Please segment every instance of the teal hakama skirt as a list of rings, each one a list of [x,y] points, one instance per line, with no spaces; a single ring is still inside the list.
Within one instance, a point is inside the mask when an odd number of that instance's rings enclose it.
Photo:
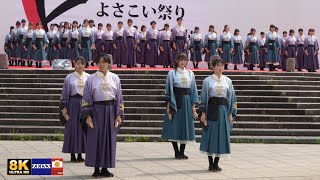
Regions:
[[[182,97],[182,105],[181,109],[178,108],[176,113],[173,117],[172,115],[172,120],[169,120],[167,111],[166,110],[164,121],[162,134],[162,138],[167,140],[184,144],[189,142],[193,142],[195,141],[195,137],[194,120],[192,109],[192,105],[190,95],[186,95]]]
[[[200,147],[200,151],[204,152],[205,153],[209,156],[219,156],[223,154],[230,154],[231,152],[230,141],[230,137],[231,127],[229,122],[229,118],[227,106],[225,105],[220,105],[219,108],[219,112],[216,120],[212,119],[213,120],[207,119],[208,125],[207,131],[206,132],[204,128],[202,131],[202,135]]]

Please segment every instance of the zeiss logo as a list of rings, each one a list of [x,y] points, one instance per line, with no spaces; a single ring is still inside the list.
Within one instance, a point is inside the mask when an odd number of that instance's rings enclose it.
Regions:
[[[51,159],[47,158],[43,159],[32,159],[32,175],[51,175]]]
[[[70,9],[77,6],[81,4],[85,4],[88,0],[67,0],[61,4],[56,8],[48,15],[45,14],[47,14],[45,8],[45,0],[22,0],[25,12],[29,22],[35,22],[33,23],[41,22],[46,31],[48,30],[48,23],[49,23],[57,17],[59,16]]]
[[[32,169],[50,169],[51,168],[51,164],[32,164]]]

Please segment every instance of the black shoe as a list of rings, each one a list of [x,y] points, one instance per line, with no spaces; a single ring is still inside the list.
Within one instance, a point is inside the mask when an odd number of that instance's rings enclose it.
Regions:
[[[261,71],[264,71],[264,68],[260,68]]]
[[[100,176],[105,177],[112,177],[115,176],[106,169],[107,168],[102,168],[100,175]]]
[[[218,165],[214,165],[214,169],[217,171],[222,171],[222,167],[221,169]]]
[[[84,159],[80,156],[78,156],[77,161],[77,162],[81,162],[80,163],[85,161],[85,159]]]
[[[91,64],[91,66],[95,66],[94,63],[95,62],[91,62],[90,66]]]
[[[132,68],[132,66],[128,65],[127,64],[127,68]]]
[[[282,71],[286,71],[286,69],[282,69]]]
[[[71,162],[77,162],[77,160],[75,154],[71,154]]]
[[[186,154],[181,154],[182,159],[188,159],[188,156],[184,155]]]
[[[213,165],[210,165],[208,170],[213,172],[217,172],[217,170],[215,169]]]
[[[92,177],[96,177],[95,178],[100,176],[102,174],[98,171],[95,171],[92,175]]]
[[[310,70],[308,70],[308,72],[313,72]]]
[[[175,159],[182,160],[180,159],[184,159],[183,158],[179,152],[177,153],[175,153]]]
[[[303,70],[299,69],[297,70],[300,72]]]
[[[137,65],[132,66],[135,67],[137,67]]]
[[[88,68],[89,66],[89,64],[87,62],[85,68]]]

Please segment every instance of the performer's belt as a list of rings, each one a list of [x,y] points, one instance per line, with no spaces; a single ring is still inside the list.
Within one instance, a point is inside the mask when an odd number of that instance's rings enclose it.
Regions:
[[[141,43],[145,43],[147,41],[145,40],[140,40]]]
[[[119,36],[115,39],[118,40],[123,40],[123,37],[121,36]]]
[[[82,99],[83,96],[79,95],[81,94],[77,94],[69,97],[73,98],[77,98]]]
[[[163,40],[163,42],[169,42],[171,40]]]
[[[92,104],[96,105],[101,105],[110,106],[115,104],[115,100],[109,100],[105,101],[97,101]]]
[[[105,40],[108,42],[112,42],[114,40]]]
[[[313,47],[314,45],[309,44],[308,47]]]
[[[133,39],[135,37],[131,36],[126,36],[127,39]]]
[[[183,36],[176,36],[176,40],[185,40],[185,37]]]
[[[27,38],[26,41],[26,46],[28,46],[31,41],[32,43],[32,38]]]
[[[275,40],[269,40],[269,49],[272,50],[273,50],[275,45],[274,46]]]
[[[84,48],[88,48],[88,43],[87,42],[89,41],[89,37],[81,37],[81,47]]]
[[[208,43],[216,43],[216,40],[208,40]]]
[[[200,50],[200,41],[194,41],[195,49],[196,50]]]
[[[222,41],[222,45],[226,44],[230,44],[232,42],[230,41]]]
[[[62,40],[61,47],[65,47],[66,45],[67,38],[62,38]]]
[[[234,46],[240,46],[240,43],[234,43]]]
[[[260,46],[260,48],[265,48],[267,46]]]
[[[98,42],[102,40],[103,39],[97,39],[96,41]]]
[[[256,46],[257,45],[256,42],[250,42],[250,46]]]
[[[298,47],[304,47],[304,44],[298,44]]]
[[[218,116],[219,112],[219,106],[224,105],[228,105],[228,102],[226,98],[222,97],[212,97],[209,99],[208,106],[207,115],[207,119],[211,121],[217,121]]]
[[[290,47],[295,47],[295,45],[287,45]]]
[[[157,42],[159,40],[155,39],[150,39],[150,42]]]
[[[181,109],[182,106],[183,96],[186,96],[191,94],[191,89],[189,88],[182,88],[174,87],[173,89],[176,99],[177,109]]]
[[[43,44],[43,38],[36,38],[36,47],[37,49],[41,49],[43,47],[41,47]]]

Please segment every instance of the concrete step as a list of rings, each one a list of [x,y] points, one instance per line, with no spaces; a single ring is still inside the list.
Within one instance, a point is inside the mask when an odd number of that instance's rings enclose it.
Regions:
[[[235,90],[237,96],[289,96],[310,97],[319,97],[320,95],[320,91],[308,90]],[[60,94],[61,92],[61,88],[41,88],[43,89],[35,88],[23,88],[25,89],[17,88],[0,88],[0,93],[3,94]],[[162,89],[139,89],[141,90],[133,89],[123,89],[123,95],[142,95],[140,94],[149,95],[164,95],[166,90]],[[198,90],[198,94],[200,94],[201,90]]]
[[[240,114],[268,114],[273,115],[271,114],[286,115],[320,115],[320,109],[292,109],[282,108],[284,109],[276,108],[238,108],[237,112]],[[43,113],[58,113],[60,109],[56,106],[37,107],[31,106],[0,106],[0,112],[22,112]],[[127,107],[125,110],[126,113],[132,113],[153,114],[161,114],[165,112],[165,107],[149,107],[141,108],[131,107]]]
[[[238,108],[288,108],[293,109],[291,108],[306,109],[320,109],[320,103],[310,103],[288,102],[238,102]],[[59,106],[59,100],[15,100],[5,99],[1,100],[0,98],[0,106],[34,106],[36,107],[41,106],[45,107],[46,106]],[[126,107],[140,107],[138,108],[144,107],[148,108],[149,107],[165,107],[166,103],[163,101],[124,101]]]
[[[233,128],[231,134],[238,136],[270,136],[268,135],[277,136],[320,136],[320,129],[265,129],[243,128]],[[18,133],[58,133],[63,134],[64,126],[52,126],[48,127],[42,126],[26,126],[6,125],[0,125],[0,133],[13,133],[17,134]],[[121,134],[161,134],[162,127],[122,127],[119,132]],[[200,135],[202,130],[201,128],[195,128],[196,134]]]
[[[320,122],[265,122],[255,121],[257,122],[251,121],[235,121],[234,126],[236,128],[250,128],[273,129],[278,129],[276,128],[283,129],[320,129]],[[61,125],[59,119],[24,119],[0,118],[0,125],[4,125],[29,126],[59,126]],[[163,123],[163,120],[133,120],[125,119],[123,126],[124,127],[162,127]],[[195,127],[200,128],[200,123],[199,121],[195,121]]]

